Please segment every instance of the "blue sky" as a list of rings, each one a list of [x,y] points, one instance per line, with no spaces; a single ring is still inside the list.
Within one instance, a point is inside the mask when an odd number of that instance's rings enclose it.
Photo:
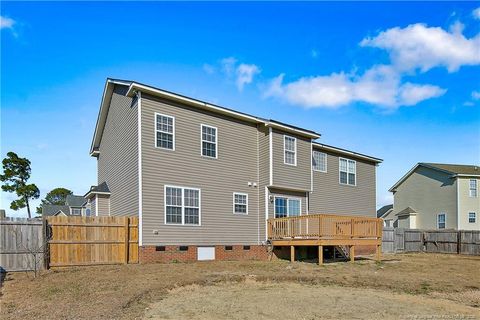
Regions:
[[[52,188],[63,186],[83,195],[96,181],[96,161],[88,154],[105,79],[109,77],[134,80],[267,118],[271,118],[320,132],[322,142],[384,159],[377,172],[377,206],[392,202],[388,189],[417,162],[480,164],[480,12],[478,2],[404,3],[183,3],[128,2],[39,3],[3,2],[1,11],[1,157],[11,150],[32,161],[32,181],[40,188],[42,198]],[[8,208],[14,195],[2,193],[0,207],[7,209],[7,214],[26,215],[25,209],[15,213]]]

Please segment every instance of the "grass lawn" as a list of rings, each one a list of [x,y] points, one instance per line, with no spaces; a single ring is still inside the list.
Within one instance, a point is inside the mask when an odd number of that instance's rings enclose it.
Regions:
[[[426,317],[458,317],[462,315],[468,319],[480,318],[480,257],[432,254],[401,254],[397,255],[385,255],[380,263],[370,260],[362,260],[355,263],[337,262],[319,266],[312,263],[279,261],[211,262],[106,266],[75,268],[45,271],[36,280],[28,273],[8,273],[1,290],[0,315],[1,319],[135,319],[227,319],[317,319],[352,318],[377,319],[421,316]]]

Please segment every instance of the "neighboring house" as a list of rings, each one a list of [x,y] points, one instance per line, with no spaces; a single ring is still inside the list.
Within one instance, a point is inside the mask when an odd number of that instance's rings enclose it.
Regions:
[[[377,218],[379,218],[383,219],[383,225],[386,227],[396,227],[397,225],[397,217],[394,215],[393,210],[393,204],[389,204],[391,205],[386,205],[377,210]]]
[[[91,148],[91,155],[97,158],[98,182],[86,195],[95,215],[139,215],[139,240],[141,261],[162,260],[167,250],[170,258],[188,260],[197,254],[214,255],[217,247],[217,258],[223,257],[233,250],[237,256],[259,256],[265,254],[267,219],[317,213],[371,216],[375,218],[376,166],[383,160],[313,141],[321,137],[318,133],[272,120],[264,119],[131,81],[107,79],[104,91]],[[185,250],[192,255],[181,256]]]
[[[91,205],[87,201],[87,199],[82,196],[74,195],[67,195],[65,205],[42,205],[42,216],[55,216],[59,215],[70,216],[91,216],[92,214]]]
[[[430,163],[418,163],[389,190],[394,193],[394,203],[393,212],[398,219],[398,228],[437,229],[480,230],[479,213],[480,215],[480,200],[478,190],[480,179],[480,168],[475,165],[442,164]]]

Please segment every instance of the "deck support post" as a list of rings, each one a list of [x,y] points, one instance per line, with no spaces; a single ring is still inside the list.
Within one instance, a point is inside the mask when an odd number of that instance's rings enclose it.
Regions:
[[[355,246],[353,245],[351,246],[350,247],[350,253],[349,251],[350,258],[350,262],[354,262],[355,250]]]
[[[376,261],[381,261],[381,245],[377,245],[376,248]]]
[[[291,262],[294,262],[295,260],[295,246],[291,246],[290,259]]]
[[[318,260],[319,258],[318,264],[321,265],[323,264],[323,246],[318,246]]]

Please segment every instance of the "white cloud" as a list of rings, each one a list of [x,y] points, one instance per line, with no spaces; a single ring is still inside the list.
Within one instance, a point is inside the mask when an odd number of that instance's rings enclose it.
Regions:
[[[480,100],[480,91],[473,91],[471,94],[472,99],[475,100]]]
[[[213,66],[209,64],[203,64],[203,66],[202,67],[204,71],[208,74],[214,74],[216,72],[216,68]]]
[[[409,83],[402,84],[400,75],[390,66],[386,65],[379,65],[371,68],[362,75],[339,73],[334,73],[325,76],[305,77],[283,85],[284,76],[283,74],[272,80],[265,93],[266,97],[278,97],[291,103],[309,108],[321,107],[334,109],[355,102],[363,102],[391,109],[401,106],[411,106],[425,100],[443,95],[447,90],[431,85],[425,85]]]
[[[318,51],[314,49],[312,49],[311,52],[311,57],[315,59],[316,58],[318,57]]]
[[[15,20],[12,19],[7,17],[1,16],[0,17],[0,29],[13,29],[14,24],[16,23]]]
[[[236,72],[236,76],[237,76],[236,80],[237,88],[241,91],[242,91],[245,84],[249,84],[253,81],[253,77],[260,72],[260,70],[256,65],[252,64],[244,64],[242,63],[237,67]]]
[[[423,24],[416,24],[410,25],[404,28],[395,27],[379,33],[378,35],[372,38],[366,38],[361,41],[360,46],[365,46],[374,47],[386,50],[389,54],[393,65],[400,71],[409,71],[419,69],[423,72],[425,72],[432,68],[440,66],[446,67],[449,72],[457,71],[461,66],[468,65],[476,65],[480,64],[480,33],[471,38],[467,38],[462,34],[463,25],[458,22],[451,26],[450,31],[446,31],[438,27],[429,27]]]
[[[472,11],[472,14],[475,19],[480,20],[480,7],[476,8],[476,9]]]
[[[237,87],[239,91],[242,91],[245,85],[253,82],[255,75],[260,73],[260,69],[257,65],[253,64],[248,64],[242,63],[238,64],[238,60],[233,57],[229,57],[221,60],[220,64],[222,72],[229,78],[235,78],[235,82]]]

